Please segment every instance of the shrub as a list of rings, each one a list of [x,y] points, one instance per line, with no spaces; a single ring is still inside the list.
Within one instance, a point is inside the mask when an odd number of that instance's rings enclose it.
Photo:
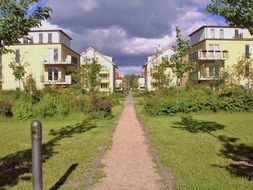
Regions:
[[[13,109],[13,113],[14,117],[21,119],[25,119],[30,118],[33,116],[34,116],[34,108],[32,102],[26,101],[18,101],[20,102],[16,103]]]
[[[71,112],[71,108],[69,100],[69,99],[70,98],[65,95],[59,95],[58,97],[57,95],[56,104],[56,111],[60,116],[64,116],[70,113]]]
[[[199,88],[188,88],[180,89],[180,97],[178,103],[175,99],[175,92],[171,88],[171,92],[167,91],[158,92],[157,95],[145,99],[144,110],[147,113],[154,116],[157,115],[166,115],[178,113],[187,113],[201,111],[215,111],[213,112],[222,111],[230,112],[247,111],[253,111],[253,90],[247,90],[241,87],[236,87],[223,89],[218,92],[213,91],[206,87],[201,87]]]
[[[7,117],[12,116],[12,105],[8,102],[10,101],[6,101],[6,100],[4,101],[0,101],[0,116]]]
[[[92,110],[91,111],[92,114],[98,116],[106,117],[110,115],[111,115],[112,107],[112,101],[109,99],[98,99],[96,95],[93,95],[91,99]]]
[[[55,97],[49,95],[45,95],[40,101],[40,102],[37,103],[36,108],[36,115],[39,115],[43,117],[50,117],[54,116],[57,112],[56,103]]]

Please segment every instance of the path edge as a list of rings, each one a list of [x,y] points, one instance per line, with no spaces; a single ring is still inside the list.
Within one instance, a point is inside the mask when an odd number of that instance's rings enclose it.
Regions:
[[[84,185],[84,189],[90,189],[91,186],[95,184],[94,181],[94,177],[99,169],[99,167],[106,152],[112,148],[112,138],[118,124],[120,118],[124,109],[124,103],[126,98],[125,96],[121,109],[119,113],[114,119],[112,126],[113,124],[113,126],[110,132],[109,133],[108,137],[110,140],[107,145],[102,145],[99,149],[97,153],[94,157],[92,163],[88,172],[86,172],[85,176]],[[102,176],[101,180],[103,178]]]
[[[171,172],[170,169],[161,162],[161,158],[160,155],[155,148],[149,137],[147,128],[145,127],[146,125],[140,113],[138,113],[138,111],[136,107],[135,100],[134,102],[134,106],[137,118],[139,120],[140,126],[142,129],[144,133],[145,139],[149,148],[148,152],[149,151],[153,159],[157,166],[158,171],[160,175],[162,178],[162,182],[166,187],[167,189],[171,190],[175,190],[174,181],[174,177]]]

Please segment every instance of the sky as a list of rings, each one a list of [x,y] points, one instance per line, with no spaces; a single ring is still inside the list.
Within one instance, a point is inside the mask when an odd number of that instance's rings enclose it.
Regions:
[[[90,46],[97,48],[101,52],[110,56],[114,57],[115,61],[118,66],[121,73],[126,74],[133,73],[140,74],[142,65],[145,63],[147,56],[155,51],[155,47],[159,44],[164,48],[175,45],[176,37],[175,29],[177,25],[182,31],[183,35],[187,38],[189,34],[203,25],[215,25],[220,24],[224,25],[224,21],[220,18],[205,14],[205,7],[211,0],[43,0],[41,4],[52,7],[53,11],[51,15],[51,20],[43,21],[42,29],[62,29],[73,38],[72,43],[72,48],[80,53]]]

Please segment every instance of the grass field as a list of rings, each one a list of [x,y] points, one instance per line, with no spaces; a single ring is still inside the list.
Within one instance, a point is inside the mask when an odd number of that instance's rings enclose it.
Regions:
[[[141,113],[142,107],[143,106],[136,104],[137,111],[146,129],[153,146],[160,155],[162,163],[170,169],[174,178],[176,189],[193,190],[249,190],[253,189],[253,113],[205,113],[158,117],[150,117]]]
[[[110,142],[110,134],[113,128],[113,124],[117,115],[119,115],[122,106],[114,106],[113,111],[114,119],[100,119],[90,120],[83,115],[72,115],[65,118],[55,118],[42,120],[43,126],[43,175],[44,189],[50,189],[54,190],[59,189],[84,189],[85,175],[91,165],[93,157],[95,156],[101,146],[108,146]],[[30,153],[31,149],[30,124],[31,121],[20,121],[12,119],[6,119],[0,118],[0,145],[0,189],[9,189],[28,190],[32,189],[31,185],[31,158]]]

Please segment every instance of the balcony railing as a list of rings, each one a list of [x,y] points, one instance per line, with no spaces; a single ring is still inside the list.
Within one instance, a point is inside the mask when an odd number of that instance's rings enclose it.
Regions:
[[[211,74],[207,72],[204,72],[198,71],[198,80],[204,81],[217,80],[220,78],[218,74]]]
[[[224,50],[225,51],[214,51],[200,50],[195,52],[194,52],[189,55],[190,60],[194,61],[201,60],[226,60],[229,58],[229,54],[228,51]]]
[[[99,74],[102,75],[106,75],[110,73],[111,72],[107,69],[102,69],[104,70],[100,70]]]
[[[53,61],[48,58],[43,60],[43,64],[46,65],[56,65],[54,64],[59,65],[76,65],[77,63],[77,58],[70,55],[67,55],[67,58],[65,60],[57,61]]]
[[[64,85],[71,85],[72,83],[72,76],[70,75],[65,75],[65,78],[64,78],[57,80],[44,80],[44,84],[49,84]]]
[[[158,80],[157,79],[153,79],[152,78],[151,83],[158,83]]]
[[[100,78],[100,83],[109,83],[110,82],[109,79],[102,78],[101,80]]]
[[[103,92],[110,92],[110,88],[100,88],[100,91]]]

